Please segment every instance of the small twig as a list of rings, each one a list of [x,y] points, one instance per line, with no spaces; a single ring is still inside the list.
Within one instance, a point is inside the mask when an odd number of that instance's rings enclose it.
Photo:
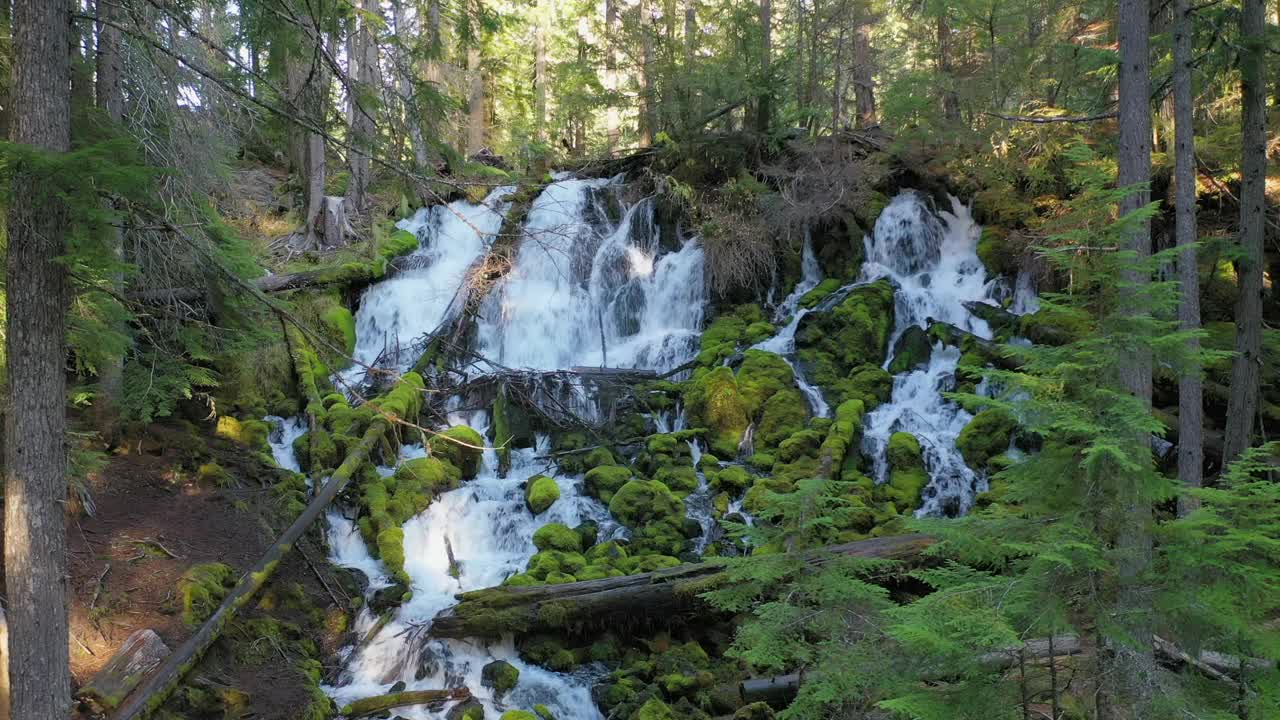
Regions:
[[[1011,122],[1020,122],[1034,124],[1075,123],[1093,122],[1117,118],[1117,111],[1087,116],[1053,116],[1049,117],[1031,116],[1013,116],[988,111],[982,114]]]
[[[90,608],[91,610],[96,608],[96,604],[104,587],[104,582],[105,578],[111,569],[111,563],[107,562],[102,572],[98,578],[95,592],[91,601]]]

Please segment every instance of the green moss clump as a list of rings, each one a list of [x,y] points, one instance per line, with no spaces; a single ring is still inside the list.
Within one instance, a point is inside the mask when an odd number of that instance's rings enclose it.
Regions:
[[[550,508],[560,497],[560,489],[553,478],[543,475],[537,475],[527,481],[525,488],[525,503],[532,514],[538,515]]]
[[[634,552],[674,555],[679,553],[684,544],[682,529],[684,514],[684,505],[665,484],[655,481],[636,480],[628,481],[615,495],[609,505],[609,510],[614,517],[633,530],[632,545]]]
[[[733,720],[774,720],[775,714],[772,708],[766,702],[756,702],[737,709],[733,716]]]
[[[399,527],[389,527],[377,532],[376,543],[379,555],[384,564],[393,574],[399,580],[407,586],[410,580],[404,568],[405,554],[403,545],[404,539],[403,530]]]
[[[460,478],[456,469],[434,457],[408,459],[397,468],[393,476],[396,486],[410,485],[423,491],[436,495],[455,489],[460,486]]]
[[[610,502],[616,492],[634,475],[630,467],[620,466],[599,466],[587,472],[584,479],[586,493],[597,498],[606,504]]]
[[[933,346],[929,334],[921,327],[913,325],[906,329],[895,344],[893,360],[889,363],[888,372],[894,375],[909,371],[928,364],[933,351]]]
[[[801,297],[799,304],[800,308],[812,309],[840,288],[842,284],[838,278],[827,278],[820,282],[818,285]]]
[[[828,434],[821,447],[820,454],[820,466],[829,470],[829,477],[839,479],[853,471],[853,463],[846,463],[847,459],[856,460],[857,452],[853,453],[853,458],[849,457],[849,450],[858,446],[861,436],[864,405],[861,400],[852,399],[846,401],[836,408],[835,421],[830,428]]]
[[[733,315],[722,315],[705,328],[700,340],[700,351],[697,357],[698,363],[705,366],[715,365],[734,354],[740,341],[744,339],[747,325],[743,320]]]
[[[665,466],[658,469],[653,478],[664,484],[675,494],[682,497],[691,493],[697,489],[698,485],[697,473],[693,467],[685,466]]]
[[[766,321],[753,322],[745,328],[744,335],[745,342],[753,345],[763,341],[773,336],[776,332],[776,328],[773,324]]]
[[[210,617],[237,582],[238,576],[234,569],[223,563],[205,563],[190,567],[182,574],[177,584],[178,595],[181,600],[183,621],[189,627],[197,627]]]
[[[885,279],[853,289],[835,308],[827,312],[816,312],[806,315],[797,333],[796,340],[798,348],[827,356],[834,364],[836,371],[842,374],[859,365],[866,364],[881,365],[888,349],[887,345],[894,323],[894,296],[892,284]]]
[[[269,449],[270,426],[264,421],[253,419],[243,420],[227,415],[223,415],[218,418],[216,429],[216,436],[233,441],[250,448],[264,450]]]
[[[410,253],[419,248],[420,242],[414,233],[402,229],[398,229],[386,237],[379,246],[378,251],[379,256],[388,260]]]
[[[791,387],[784,387],[765,401],[759,424],[756,429],[756,449],[767,451],[775,449],[785,440],[802,429],[809,417],[809,404],[799,390]]]
[[[484,442],[479,433],[466,425],[457,425],[431,438],[429,442],[431,454],[451,463],[461,471],[463,478],[470,479],[475,477],[480,470]]]
[[[721,366],[695,376],[689,383],[685,396],[686,406],[690,417],[699,427],[708,427],[710,450],[721,457],[735,457],[749,423],[746,407],[732,370],[727,367]]]
[[[481,681],[483,686],[492,689],[499,698],[517,686],[519,675],[519,670],[509,663],[502,660],[496,660],[485,665],[482,669]]]
[[[579,552],[582,548],[581,538],[578,533],[561,523],[550,523],[539,528],[533,535],[533,541],[538,550],[557,550],[567,552]]]
[[[333,334],[343,339],[343,347],[347,355],[354,354],[357,337],[354,316],[346,306],[337,305],[328,309],[321,316],[321,320]]]
[[[977,244],[976,253],[990,276],[1003,275],[1011,277],[1018,271],[1018,254],[1009,242],[1008,231],[1002,228],[991,226],[983,228],[981,236]]]
[[[534,711],[540,720],[556,720],[549,708],[541,704],[534,705]]]
[[[505,712],[501,715],[499,720],[538,720],[537,716],[531,712],[520,710],[510,710]]]
[[[1017,422],[1009,412],[1000,408],[988,408],[977,413],[962,430],[956,440],[956,446],[969,466],[976,470],[987,470],[990,461],[1003,453],[1008,449],[1011,438],[1017,427]]]
[[[674,714],[670,707],[656,696],[646,701],[642,707],[632,716],[632,720],[678,720],[678,716]]]
[[[602,447],[598,447],[586,453],[582,459],[583,467],[587,469],[591,469],[603,466],[611,466],[617,464],[611,451],[607,448]]]
[[[729,466],[712,474],[708,473],[708,482],[716,489],[736,494],[746,490],[754,481],[754,477],[744,468],[740,466]]]
[[[893,379],[892,374],[877,365],[861,365],[851,371],[845,381],[840,384],[842,397],[841,402],[848,399],[857,399],[862,401],[867,412],[871,411],[881,404],[888,401],[891,395]]]
[[[202,463],[198,468],[196,475],[199,482],[211,484],[218,487],[223,488],[229,487],[235,484],[235,480],[222,466],[215,462]]]
[[[897,511],[904,514],[918,507],[920,503],[920,495],[929,480],[923,461],[922,452],[919,442],[912,433],[898,432],[891,435],[886,451],[886,455],[890,471],[888,481],[875,487],[873,498],[881,502],[890,502]]]
[[[794,387],[794,373],[790,365],[780,356],[774,353],[758,350],[747,350],[737,376],[737,382],[744,408],[749,417],[755,417],[769,398],[779,391]]]

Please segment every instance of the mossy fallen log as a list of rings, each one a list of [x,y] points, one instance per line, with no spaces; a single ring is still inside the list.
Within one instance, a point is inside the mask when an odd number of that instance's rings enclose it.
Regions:
[[[433,635],[439,637],[496,637],[508,632],[519,633],[575,631],[616,621],[627,623],[648,618],[666,618],[702,609],[699,593],[725,566],[720,562],[707,562],[625,576],[544,586],[501,586],[461,594],[457,605],[436,617],[432,626]],[[836,555],[904,561],[918,560],[935,539],[925,535],[915,534],[871,539],[827,547],[811,554],[815,563]]]
[[[394,433],[393,419],[379,415],[369,426],[358,444],[352,448],[342,463],[294,521],[267,549],[254,566],[242,576],[211,617],[179,647],[128,697],[114,716],[114,720],[131,720],[149,715],[163,703],[167,696],[217,639],[223,630],[275,572],[281,560],[341,492],[386,436]],[[415,416],[421,397],[421,383],[405,380],[378,402],[396,416]],[[413,412],[401,412],[412,405]]]
[[[355,701],[346,705],[341,709],[340,714],[348,718],[355,718],[373,715],[397,708],[469,699],[471,695],[470,690],[465,687],[445,690],[425,690],[396,692]]]
[[[246,281],[264,293],[272,293],[337,286],[361,287],[381,279],[386,276],[387,266],[384,260],[369,263],[355,262],[292,273],[275,274]],[[208,289],[197,287],[179,287],[144,290],[130,293],[130,298],[145,304],[155,304],[181,301],[186,302],[203,301],[208,294]]]

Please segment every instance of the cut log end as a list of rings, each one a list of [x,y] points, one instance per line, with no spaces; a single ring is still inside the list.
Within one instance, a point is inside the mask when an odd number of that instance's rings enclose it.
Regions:
[[[98,711],[112,711],[152,672],[170,655],[170,649],[152,629],[141,629],[131,634],[110,659],[89,682],[76,693],[77,699],[95,706]]]

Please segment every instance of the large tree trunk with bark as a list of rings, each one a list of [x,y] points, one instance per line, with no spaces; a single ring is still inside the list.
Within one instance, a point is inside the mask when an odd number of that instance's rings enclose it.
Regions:
[[[1117,627],[1104,637],[1099,659],[1098,713],[1100,720],[1137,720],[1151,717],[1156,665],[1149,641],[1152,635],[1150,591],[1143,578],[1152,563],[1152,508],[1141,474],[1112,472],[1111,482],[1116,486],[1098,515],[1102,533],[1116,552],[1116,576],[1103,578],[1102,612],[1110,619],[1099,619],[1099,625],[1112,623]],[[1121,187],[1139,187],[1120,202],[1121,215],[1138,211],[1148,203],[1151,154],[1151,119],[1149,77],[1149,0],[1121,0],[1119,14],[1119,137],[1118,182]],[[1124,270],[1123,311],[1135,315],[1151,312],[1144,288],[1151,280],[1144,266],[1150,255],[1150,223],[1142,221],[1133,230],[1125,242],[1139,266]],[[1120,379],[1125,389],[1149,408],[1152,394],[1151,354],[1148,348],[1138,347],[1126,356]],[[1150,463],[1149,438],[1143,435],[1129,439],[1136,461]]]
[[[352,119],[351,124],[353,148],[348,151],[351,174],[347,195],[355,213],[361,212],[367,203],[367,192],[370,179],[370,158],[373,152],[377,126],[375,121],[376,103],[379,87],[379,59],[374,17],[381,17],[381,6],[376,0],[362,0],[361,5],[362,12],[356,44],[358,56],[356,81],[351,85],[356,95],[352,104]],[[326,244],[333,242],[326,237]]]
[[[772,114],[772,100],[770,86],[770,81],[772,74],[771,60],[772,46],[772,11],[771,0],[759,0],[759,17],[761,33],[760,60],[760,82],[761,92],[757,99],[755,127],[756,131],[762,133],[768,132]]]
[[[860,21],[855,29],[853,42],[854,46],[854,61],[853,78],[858,128],[867,128],[877,124],[877,112],[874,91],[874,71],[871,41],[871,23],[867,21]]]
[[[103,2],[98,5],[99,17],[107,22],[98,22],[98,43],[96,93],[97,105],[112,122],[118,125],[124,120],[124,100],[121,77],[122,59],[121,32],[115,25],[121,12],[115,2]],[[119,409],[123,392],[123,355],[108,358],[99,370],[100,395],[95,401],[95,420],[100,435],[109,442],[116,438],[119,426]],[[107,231],[108,250],[116,261],[123,261],[123,237],[121,228],[112,225]],[[116,271],[111,276],[112,289],[118,294],[122,292],[124,283],[123,273]],[[110,213],[114,209],[110,200],[103,200],[104,208]],[[118,324],[115,329],[123,334],[128,328]]]
[[[1242,180],[1240,198],[1240,258],[1236,265],[1239,293],[1235,308],[1236,338],[1231,380],[1223,464],[1233,461],[1251,444],[1260,391],[1263,272],[1264,256],[1266,155],[1265,76],[1265,15],[1262,0],[1244,0],[1241,18],[1241,35],[1244,48],[1240,56],[1242,105]]]
[[[547,99],[547,40],[550,8],[545,0],[538,0],[535,11],[535,63],[534,86],[535,140],[546,143]]]
[[[640,125],[640,145],[644,147],[651,146],[657,129],[656,96],[656,78],[658,71],[655,58],[652,0],[640,0],[638,8],[642,41],[642,79]]]
[[[497,587],[460,594],[460,603],[440,615],[432,623],[432,635],[439,637],[495,637],[504,633],[566,632],[585,627],[605,627],[615,621],[632,623],[640,619],[668,618],[693,610],[704,610],[697,590],[711,582],[724,567],[716,563],[701,563],[634,575],[545,586]],[[922,534],[864,540],[830,547],[807,555],[803,561],[818,563],[836,555],[906,561],[919,561],[924,550],[935,542]]]
[[[425,141],[422,118],[414,88],[413,69],[416,63],[401,43],[397,46],[396,69],[396,86],[405,117],[405,125],[408,132],[416,170],[421,173],[430,165],[430,159]],[[404,0],[395,0],[392,4],[393,21],[396,34],[401,37],[408,37],[412,35],[412,24],[409,20]]]
[[[606,136],[607,146],[610,151],[616,149],[621,137],[619,102],[618,94],[619,90],[617,63],[617,47],[619,28],[619,18],[617,5],[620,0],[605,0],[605,62],[604,89],[609,95],[606,113]]]
[[[468,109],[468,130],[467,153],[472,156],[487,146],[485,141],[487,126],[485,112],[484,78],[481,51],[477,43],[467,49],[467,69],[469,80]]]
[[[954,87],[954,80],[952,73],[951,53],[950,49],[951,41],[951,31],[948,15],[948,8],[944,5],[941,9],[936,19],[937,69],[942,87],[942,106],[944,119],[951,123],[958,122],[960,118],[959,99]]]
[[[65,437],[65,313],[67,298],[66,268],[63,262],[69,209],[36,167],[20,161],[11,166],[6,283],[7,321],[6,338],[9,402],[5,417],[4,469],[5,479],[4,565],[9,629],[11,711],[19,720],[66,717],[70,703],[67,601],[67,556],[63,509],[67,496]],[[70,108],[69,3],[64,0],[15,0],[13,14],[12,96],[14,111],[10,140],[51,153],[66,153],[70,148]]]
[[[1175,234],[1178,249],[1178,276],[1180,284],[1179,325],[1183,331],[1200,330],[1199,285],[1196,247],[1197,235],[1196,209],[1197,197],[1193,117],[1194,113],[1192,81],[1192,21],[1189,0],[1175,0],[1175,37],[1173,85],[1175,125]],[[1179,376],[1178,457],[1178,475],[1183,484],[1192,488],[1201,486],[1204,460],[1203,441],[1203,389],[1199,362],[1196,358]],[[1182,517],[1199,506],[1199,499],[1183,494],[1178,500],[1178,513]],[[1194,358],[1201,352],[1198,337],[1187,340],[1187,354]]]

